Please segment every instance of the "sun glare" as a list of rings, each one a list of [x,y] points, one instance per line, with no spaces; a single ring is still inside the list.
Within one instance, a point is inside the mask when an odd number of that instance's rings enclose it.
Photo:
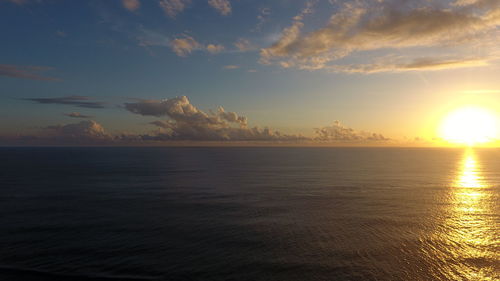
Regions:
[[[466,107],[455,110],[446,116],[441,125],[440,133],[442,138],[446,141],[457,144],[464,144],[470,146],[480,144],[484,144],[493,141],[497,138],[498,130],[498,126],[495,114],[486,109],[478,107]]]

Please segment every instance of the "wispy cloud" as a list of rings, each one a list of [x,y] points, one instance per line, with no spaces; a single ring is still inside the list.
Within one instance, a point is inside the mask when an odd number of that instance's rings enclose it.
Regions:
[[[231,14],[232,10],[231,3],[228,1],[230,0],[208,0],[209,5],[216,9],[221,15],[226,15],[224,16]]]
[[[124,8],[132,12],[138,10],[140,8],[141,4],[139,0],[122,0],[122,4]]]
[[[236,65],[227,65],[222,68],[227,69],[237,69],[241,67],[237,65]]]
[[[243,38],[239,38],[234,42],[234,46],[241,52],[245,52],[254,50],[258,49],[247,39]]]
[[[171,18],[175,18],[178,14],[188,7],[191,3],[191,0],[159,0],[159,5],[163,10],[167,16]]]
[[[168,45],[172,50],[176,54],[181,57],[185,57],[189,55],[195,51],[205,51],[211,54],[215,54],[225,51],[225,46],[218,44],[209,44],[205,45],[200,43],[191,36],[187,35],[182,35],[182,36],[169,41]]]
[[[70,105],[78,107],[89,108],[104,108],[105,103],[101,102],[90,101],[90,98],[85,96],[65,96],[67,97],[45,98],[26,98],[22,100],[27,100],[36,102],[42,104],[53,104]]]
[[[262,28],[267,21],[268,21],[271,14],[271,8],[266,7],[264,8],[259,9],[259,13],[257,16],[257,23],[254,29],[251,30],[253,31],[257,31],[257,32],[262,30]]]
[[[57,30],[56,33],[56,35],[63,38],[67,37],[67,33],[61,30]]]
[[[64,113],[64,115],[69,117],[76,118],[81,118],[86,119],[93,118],[93,116],[87,115],[82,114],[78,112],[73,112],[69,113]]]
[[[153,46],[159,46],[166,47],[170,46],[170,38],[166,35],[160,32],[144,28],[145,27],[139,27],[134,34],[134,36],[138,42],[139,46],[147,48]]]
[[[452,59],[442,58],[428,58],[424,57],[422,58],[416,58],[409,61],[403,58],[398,59],[382,58],[370,64],[335,65],[332,65],[324,68],[333,72],[360,73],[396,72],[424,70],[429,71],[434,71],[448,69],[463,68],[483,66],[488,65],[488,61],[484,59],[474,58],[456,58]]]
[[[395,69],[418,70],[433,70],[486,65],[488,57],[472,60],[446,60],[442,58],[434,59],[432,61],[412,56],[412,50],[416,48],[445,48],[449,50],[448,55],[454,54],[458,57],[463,55],[457,47],[470,45],[474,38],[481,38],[495,31],[500,24],[500,1],[485,0],[471,1],[458,1],[448,5],[442,2],[438,4],[428,0],[404,1],[388,0],[390,1],[362,1],[344,2],[332,16],[326,26],[309,32],[304,32],[304,11],[295,17],[291,26],[283,30],[281,38],[270,47],[262,49],[260,62],[264,64],[276,64],[286,68],[292,67],[311,70],[332,68],[332,64],[344,58],[350,58],[362,52],[373,51],[388,54],[405,51],[407,61],[415,60],[411,63],[385,67],[389,71]],[[366,67],[360,66],[344,67],[348,73],[353,69],[361,71]],[[384,67],[377,66],[378,70],[383,71]],[[340,71],[343,67],[334,66]],[[368,67],[368,72],[375,72]]]
[[[32,80],[49,81],[58,81],[61,79],[45,76],[38,73],[45,72],[54,69],[50,67],[40,66],[22,66],[14,65],[0,64],[0,76],[4,76],[16,78],[28,79]]]

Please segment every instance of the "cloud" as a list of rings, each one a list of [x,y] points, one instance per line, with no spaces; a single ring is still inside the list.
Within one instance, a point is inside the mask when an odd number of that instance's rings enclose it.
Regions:
[[[358,144],[369,143],[385,143],[390,140],[381,134],[356,130],[342,125],[339,121],[335,121],[332,125],[314,129],[315,136],[310,138],[299,135],[287,135],[277,131],[273,131],[268,128],[249,127],[247,118],[236,113],[226,111],[220,106],[216,112],[211,111],[205,112],[192,105],[187,97],[181,96],[176,98],[160,100],[143,100],[133,103],[126,103],[125,108],[130,112],[144,116],[167,117],[168,119],[153,121],[149,123],[161,129],[157,134],[142,136],[146,140],[184,140],[207,141],[289,141],[315,143],[354,143]]]
[[[139,9],[141,4],[139,0],[122,0],[122,3],[123,7],[132,12],[137,10]]]
[[[184,10],[187,6],[191,4],[191,0],[160,0],[159,3],[160,7],[164,10],[165,14],[171,18],[175,18],[177,14],[178,14]]]
[[[104,103],[102,102],[97,102],[89,101],[90,99],[89,97],[83,96],[65,96],[67,97],[45,98],[26,98],[22,100],[27,100],[36,102],[42,104],[56,104],[69,105],[86,108],[104,108]]]
[[[160,32],[155,31],[153,30],[147,29],[141,26],[141,27],[137,29],[137,35],[136,33],[134,37],[138,40],[139,46],[147,48],[152,46],[169,47],[171,46],[171,41],[169,37]]]
[[[390,72],[397,72],[421,70],[434,71],[448,69],[462,68],[484,66],[488,65],[488,61],[483,59],[473,58],[456,58],[452,59],[438,58],[417,58],[410,61],[386,59],[381,59],[376,62],[369,64],[339,65],[333,65],[325,68],[334,72],[357,73],[367,73]]]
[[[169,121],[159,120],[155,120],[157,121],[153,121],[149,123],[149,124],[165,129],[169,129],[171,126]]]
[[[247,39],[243,38],[239,38],[234,44],[235,47],[241,52],[251,51],[256,49],[256,47],[252,45],[252,43]]]
[[[73,112],[69,113],[64,113],[64,115],[69,117],[76,118],[85,118],[83,119],[93,118],[93,116],[87,115],[82,114],[77,112]]]
[[[116,140],[121,141],[122,136],[118,136],[114,137],[106,133],[102,125],[92,120],[86,120],[80,122],[61,125],[53,125],[42,128],[37,134],[33,135],[7,136],[0,136],[0,143],[4,145],[105,145],[116,143],[118,142]]]
[[[59,30],[57,30],[56,33],[56,35],[63,38],[67,37],[67,33],[63,31]]]
[[[302,140],[306,139],[300,136],[282,134],[266,128],[261,129],[257,127],[249,128],[247,122],[247,118],[240,115],[234,112],[227,112],[220,106],[216,112],[209,111],[208,113],[201,110],[191,104],[186,96],[176,97],[176,98],[160,100],[144,100],[134,103],[126,103],[125,108],[133,113],[145,116],[168,117],[168,120],[159,120],[151,122],[151,124],[165,130],[157,135],[143,137],[149,140],[186,140],[209,141],[251,141],[266,140],[270,141],[291,140]]]
[[[241,67],[237,65],[226,65],[225,67],[224,65],[224,69],[237,69]]]
[[[203,48],[203,46],[199,43],[192,37],[186,35],[182,38],[177,38],[170,41],[170,46],[172,50],[175,53],[179,56],[184,57],[190,54],[195,50],[197,50]]]
[[[257,15],[257,19],[258,21],[255,27],[252,31],[261,31],[264,24],[268,21],[271,14],[271,9],[267,7],[259,9],[259,14]]]
[[[448,56],[453,50],[458,58],[463,55],[458,47],[478,43],[471,39],[481,38],[496,31],[500,23],[500,1],[485,0],[471,1],[458,1],[453,4],[448,4],[438,1],[417,0],[413,1],[366,1],[346,1],[332,15],[328,23],[323,27],[307,32],[303,32],[305,11],[294,17],[292,25],[284,29],[279,40],[269,47],[261,50],[260,62],[264,64],[276,64],[286,68],[292,67],[311,70],[331,68],[333,63],[345,58],[352,58],[365,52],[400,53],[406,51],[407,59],[417,61],[415,65],[407,64],[400,67],[386,67],[390,71],[395,68],[411,70],[434,69],[442,69],[485,65],[482,63],[466,63],[459,61],[444,62],[433,65],[425,62],[421,65],[417,64],[424,59],[412,56],[412,52],[419,48],[446,48]],[[341,72],[343,67],[337,67]],[[353,67],[347,67],[348,72]]]
[[[305,16],[312,13],[313,2],[310,1],[306,2],[306,6],[298,15],[293,18],[293,22],[291,26],[284,29],[279,40],[269,48],[265,48],[261,50],[261,57],[260,62],[264,64],[271,64],[271,60],[276,57],[285,57],[289,55],[289,53],[287,50],[288,45],[289,45],[300,39],[299,37],[300,35],[301,29],[304,25],[302,22]],[[283,63],[284,62],[279,63],[284,67],[289,67]]]
[[[205,51],[211,54],[215,54],[225,51],[225,46],[218,44],[210,44],[206,45],[202,44],[197,41],[192,37],[188,35],[182,35],[182,37],[173,39],[168,42],[168,46],[172,49],[173,52],[182,57],[186,57],[195,51]]]
[[[0,64],[0,76],[4,76],[16,78],[28,79],[32,80],[49,81],[58,81],[61,79],[41,75],[38,73],[51,70],[54,68],[42,66],[20,66],[14,65]]]
[[[152,53],[151,47],[169,47],[177,56],[186,57],[196,51],[200,51],[207,52],[211,54],[216,54],[225,51],[225,47],[220,44],[209,43],[207,44],[198,42],[195,38],[187,34],[180,34],[173,38],[173,39],[161,32],[145,28],[141,26],[135,30],[134,36],[137,41],[139,46],[144,47],[148,51]]]
[[[215,44],[208,44],[206,47],[206,49],[209,53],[214,54],[222,52],[225,49],[223,45]]]
[[[176,121],[192,123],[201,123],[218,124],[225,120],[227,121],[232,120],[240,120],[237,122],[243,125],[246,124],[246,118],[242,117],[238,117],[234,112],[225,112],[222,107],[219,108],[217,114],[208,114],[200,110],[189,102],[189,100],[186,96],[176,97],[176,98],[160,100],[144,100],[134,103],[125,103],[125,108],[133,113],[145,116],[153,116],[158,117],[167,116]],[[227,116],[233,116],[230,118]]]
[[[220,14],[225,16],[231,14],[232,10],[230,2],[227,0],[208,0],[209,5],[216,9]]]
[[[334,145],[341,144],[385,144],[391,140],[380,134],[360,131],[347,127],[336,121],[330,126],[314,129],[315,137],[305,137],[301,135],[285,134],[279,131],[274,131],[267,127],[249,126],[247,118],[235,112],[227,111],[222,107],[218,107],[215,111],[210,110],[204,111],[193,105],[186,96],[175,97],[175,98],[160,100],[138,100],[134,102],[124,104],[124,108],[134,114],[145,116],[162,118],[147,123],[156,127],[156,129],[146,134],[108,134],[100,124],[92,120],[85,120],[80,122],[61,125],[55,125],[44,127],[40,133],[30,136],[0,137],[0,143],[5,144],[25,145],[48,144],[76,144],[83,145],[106,144],[146,144],[150,142],[177,141],[218,141],[227,142],[231,141],[250,142],[301,143],[310,145],[319,144],[330,144]],[[76,112],[64,114],[74,118],[90,118],[92,117]],[[45,100],[41,103],[54,103]]]
[[[454,6],[457,6],[473,8],[493,8],[498,7],[498,0],[457,0],[451,4]]]
[[[45,129],[49,136],[57,138],[70,139],[89,139],[93,140],[98,139],[109,139],[110,137],[106,132],[105,134],[104,128],[98,123],[92,120],[85,120],[77,123],[62,125],[47,126]]]
[[[367,132],[361,131],[357,131],[351,128],[343,126],[339,121],[335,121],[332,125],[319,128],[315,129],[316,138],[313,138],[317,141],[326,142],[348,142],[346,143],[355,142],[383,142],[391,140],[386,138],[381,134]]]

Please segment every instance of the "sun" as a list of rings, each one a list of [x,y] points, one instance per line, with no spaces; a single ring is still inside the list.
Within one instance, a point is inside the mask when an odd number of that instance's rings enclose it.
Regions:
[[[440,129],[441,137],[446,141],[451,143],[467,145],[471,146],[479,144],[483,144],[496,140],[498,133],[498,129],[497,118],[493,112],[484,108],[478,107],[463,107],[452,112],[447,115],[442,122]]]

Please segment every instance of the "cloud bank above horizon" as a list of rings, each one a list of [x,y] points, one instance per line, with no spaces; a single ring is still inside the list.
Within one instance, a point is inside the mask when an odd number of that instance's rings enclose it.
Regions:
[[[185,95],[168,99],[158,100],[145,100],[141,99],[134,102],[124,103],[123,108],[131,113],[142,116],[157,117],[163,118],[149,122],[146,126],[154,126],[156,129],[147,134],[128,134],[124,133],[112,134],[107,133],[102,125],[93,120],[86,120],[75,123],[51,125],[43,128],[35,135],[6,136],[0,138],[0,143],[37,144],[96,144],[157,143],[177,141],[195,141],[202,142],[211,141],[226,142],[311,143],[367,144],[386,143],[391,140],[378,133],[360,131],[347,127],[336,121],[330,126],[311,129],[315,133],[315,137],[306,137],[301,135],[287,134],[273,130],[268,127],[249,126],[247,118],[235,112],[226,111],[221,105],[216,111],[210,110],[206,112],[193,105]],[[86,100],[90,99],[71,96],[52,99],[47,98],[27,99],[25,100],[34,100],[42,104],[55,104],[94,108],[93,104],[80,104],[82,99]],[[69,117],[89,119],[93,117],[76,112],[63,114]]]

